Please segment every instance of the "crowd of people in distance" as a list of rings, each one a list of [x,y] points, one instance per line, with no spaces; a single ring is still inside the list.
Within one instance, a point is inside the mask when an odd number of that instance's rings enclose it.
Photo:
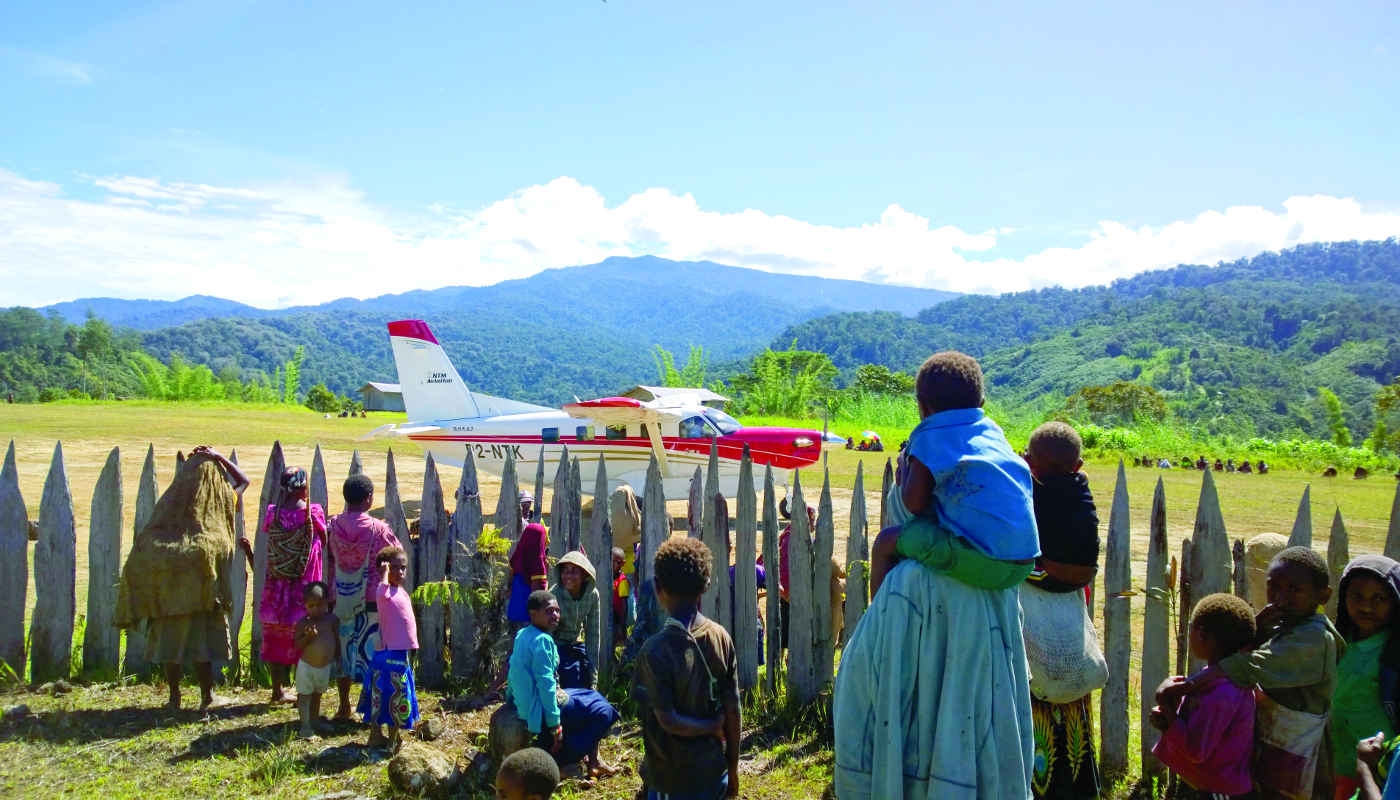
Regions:
[[[1248,474],[1267,474],[1270,468],[1265,460],[1259,459],[1254,462],[1243,460],[1237,464],[1233,458],[1221,459],[1217,457],[1211,462],[1204,455],[1200,455],[1195,461],[1185,456],[1175,463],[1166,457],[1140,456],[1133,459],[1135,465],[1147,468],[1171,469],[1177,468],[1190,470]]]
[[[834,791],[836,798],[1096,798],[1102,796],[1091,697],[1109,678],[1088,607],[1100,556],[1099,517],[1083,466],[1081,436],[1063,421],[1041,424],[1019,454],[984,410],[984,385],[976,359],[944,351],[925,361],[914,384],[921,419],[900,448],[895,480],[885,501],[887,524],[870,546],[870,606],[853,630],[841,631],[844,569],[832,561],[832,641],[845,640],[833,694]],[[521,535],[510,551],[507,614],[514,638],[498,687],[506,708],[530,732],[530,746],[505,758],[495,778],[498,798],[547,798],[571,770],[584,780],[615,774],[598,749],[621,715],[597,687],[603,647],[621,653],[641,729],[640,797],[713,799],[739,796],[741,717],[733,620],[712,620],[700,604],[715,569],[736,568],[698,539],[670,537],[656,549],[646,585],[637,583],[642,518],[633,490],[623,485],[595,507],[612,525],[611,584],[602,586],[589,553],[572,549],[554,563],[530,492],[517,496]],[[1400,798],[1400,718],[1400,564],[1381,555],[1358,555],[1332,586],[1325,561],[1309,547],[1287,547],[1268,564],[1266,606],[1257,609],[1235,595],[1209,594],[1190,609],[1189,651],[1204,667],[1158,685],[1149,721],[1161,732],[1152,752],[1199,797]],[[297,703],[302,737],[318,736],[322,695],[336,686],[339,721],[352,718],[352,686],[361,686],[356,712],[369,729],[368,747],[394,747],[419,718],[413,666],[418,645],[413,605],[404,587],[407,553],[387,525],[369,515],[375,489],[367,476],[353,475],[341,487],[346,510],[331,518],[307,497],[307,473],[289,467],[257,530],[268,558],[257,610],[263,629],[260,657],[272,668],[271,703]],[[203,446],[185,463],[135,542],[123,574],[117,623],[148,622],[148,657],[165,665],[172,707],[179,708],[182,663],[194,663],[204,709],[214,705],[212,663],[228,659],[229,567],[237,554],[254,563],[254,542],[235,539],[231,513],[248,480],[229,460]],[[791,524],[779,536],[776,586],[783,648],[788,646]],[[1267,464],[1202,458],[1180,460],[1185,469],[1266,473]],[[754,577],[762,594],[771,574],[759,558]],[[334,581],[323,580],[326,554],[334,560]],[[1336,592],[1335,621],[1321,611]],[[1172,467],[1171,461],[1141,458],[1140,465]],[[817,512],[805,509],[810,536]]]
[[[885,448],[881,439],[877,436],[863,436],[859,442],[857,443],[854,437],[848,436],[845,443],[845,449],[850,450],[862,451],[883,452]]]

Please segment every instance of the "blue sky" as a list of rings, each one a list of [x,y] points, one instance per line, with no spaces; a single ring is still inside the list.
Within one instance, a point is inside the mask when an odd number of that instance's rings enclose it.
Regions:
[[[1400,17],[1382,4],[1199,3],[1152,11],[1132,4],[730,3],[540,0],[482,3],[253,2],[236,0],[126,4],[10,0],[0,8],[0,101],[10,122],[0,140],[0,275],[25,304],[96,295],[177,297],[197,289],[266,306],[458,283],[485,283],[617,254],[648,252],[767,268],[978,291],[1096,282],[1182,261],[1213,261],[1307,241],[1399,234]],[[53,286],[55,264],[78,279]]]

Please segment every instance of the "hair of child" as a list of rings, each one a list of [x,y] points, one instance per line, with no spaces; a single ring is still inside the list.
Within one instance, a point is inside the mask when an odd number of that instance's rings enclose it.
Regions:
[[[1026,450],[1045,471],[1051,474],[1070,474],[1076,470],[1081,460],[1082,440],[1078,432],[1069,424],[1059,421],[1049,421],[1036,428],[1031,434]]]
[[[1299,546],[1292,546],[1280,551],[1273,559],[1270,566],[1285,564],[1295,566],[1306,571],[1310,576],[1315,586],[1319,589],[1329,587],[1330,579],[1326,564],[1321,556],[1309,547]]]
[[[379,551],[375,558],[376,567],[381,564],[390,562],[395,559],[401,556],[407,558],[407,553],[403,548],[398,546],[387,546]]]
[[[283,489],[289,491],[297,491],[306,488],[308,479],[306,471],[298,467],[287,467],[280,477],[280,484]]]
[[[612,558],[625,558],[625,555],[623,551],[620,547],[613,547],[611,551]]]
[[[1346,594],[1349,586],[1355,578],[1364,576],[1380,582],[1387,589],[1392,601],[1392,610],[1388,626],[1391,631],[1400,632],[1400,593],[1397,589],[1394,577],[1400,573],[1400,564],[1383,555],[1365,554],[1353,559],[1344,569],[1337,589],[1338,599],[1336,624],[1338,629],[1349,641],[1357,635],[1347,604]],[[1392,636],[1387,645],[1387,650],[1395,649],[1397,656],[1393,661],[1400,663],[1400,637]]]
[[[372,497],[374,490],[373,480],[367,475],[362,473],[349,476],[345,481],[342,488],[343,498],[347,504],[359,504]]]
[[[678,597],[685,598],[699,597],[704,591],[710,579],[712,559],[708,546],[698,539],[684,538],[670,538],[659,547],[654,560],[654,578],[657,586]]]
[[[549,798],[557,787],[560,780],[559,769],[552,755],[543,749],[531,747],[518,750],[505,758],[500,767],[500,772],[517,778],[526,795],[538,795],[544,798]]]
[[[979,408],[984,404],[983,375],[979,363],[972,357],[957,351],[944,351],[933,354],[920,367],[916,380],[916,398],[934,412],[958,409]]]
[[[1210,636],[1221,657],[1235,653],[1252,642],[1256,634],[1255,615],[1251,606],[1243,599],[1229,593],[1215,593],[1202,598],[1197,604],[1190,617],[1190,626]]]
[[[323,599],[329,599],[330,595],[330,590],[328,585],[322,581],[311,581],[304,586],[303,593],[304,600],[314,597],[319,597]]]
[[[527,598],[527,610],[533,612],[541,609],[553,602],[557,602],[555,595],[548,590],[533,590]]]

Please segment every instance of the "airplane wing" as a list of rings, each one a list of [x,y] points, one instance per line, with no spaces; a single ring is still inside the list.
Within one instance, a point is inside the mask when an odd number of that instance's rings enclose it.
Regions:
[[[675,418],[677,415],[658,410],[637,399],[625,397],[606,397],[564,404],[561,409],[571,417],[592,419],[605,425],[620,425],[650,422],[655,423],[664,418]]]

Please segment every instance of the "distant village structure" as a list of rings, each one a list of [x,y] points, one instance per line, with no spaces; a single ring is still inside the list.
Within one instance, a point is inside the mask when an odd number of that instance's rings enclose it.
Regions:
[[[368,382],[357,391],[361,394],[363,406],[366,411],[393,411],[404,412],[405,408],[400,384],[396,383]]]

